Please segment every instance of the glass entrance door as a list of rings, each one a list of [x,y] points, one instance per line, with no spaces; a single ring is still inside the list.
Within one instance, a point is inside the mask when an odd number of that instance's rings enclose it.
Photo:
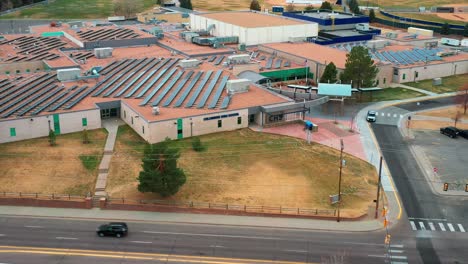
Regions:
[[[109,109],[101,109],[101,117],[102,119],[106,119],[111,117],[111,110]]]

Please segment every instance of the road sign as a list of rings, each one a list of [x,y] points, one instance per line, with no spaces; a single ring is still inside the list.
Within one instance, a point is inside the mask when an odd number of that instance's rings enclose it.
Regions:
[[[434,167],[433,170],[436,174],[438,172],[438,168],[436,167]]]

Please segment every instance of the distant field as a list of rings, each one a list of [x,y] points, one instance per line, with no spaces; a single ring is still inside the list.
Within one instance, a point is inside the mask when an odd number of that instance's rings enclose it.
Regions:
[[[0,17],[0,19],[22,19],[26,18],[43,19],[85,19],[104,18],[113,15],[113,0],[56,0],[47,5],[42,5],[27,9]],[[153,0],[143,0],[144,4],[144,9],[150,8],[156,2]]]
[[[461,75],[457,75],[453,76],[445,77],[442,78],[442,85],[437,86],[433,86],[432,83],[432,79],[415,82],[405,83],[405,85],[411,86],[417,88],[437,93],[441,93],[454,92],[458,90],[460,86],[461,86],[466,83],[468,83],[468,74],[465,74]]]
[[[462,25],[466,24],[462,21],[445,19],[440,17],[435,14],[429,14],[409,13],[400,13],[392,12],[392,14],[408,18],[418,19],[423,20],[437,22],[444,23],[446,22],[452,24],[458,24]]]
[[[403,88],[399,87],[395,88],[386,88],[382,90],[374,92],[367,92],[362,95],[362,102],[374,102],[383,101],[396,100],[400,100],[418,97],[425,95],[423,94],[418,92]]]
[[[418,7],[422,6],[426,7],[426,9],[433,6],[439,6],[446,5],[463,2],[463,1],[457,2],[459,1],[453,0],[423,0],[425,1],[417,0],[382,0],[372,1],[372,0],[368,2],[378,2],[379,5],[383,7],[403,8],[412,7]],[[359,1],[362,3],[366,3],[366,1]]]

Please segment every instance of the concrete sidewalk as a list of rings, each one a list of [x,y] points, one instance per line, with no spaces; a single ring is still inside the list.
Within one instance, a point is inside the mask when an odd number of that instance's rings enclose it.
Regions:
[[[439,94],[432,92],[426,90],[413,87],[402,84],[391,84],[390,87],[396,88],[394,87],[399,87],[415,91],[426,95],[432,96],[436,96]]]
[[[278,228],[297,229],[319,230],[330,231],[363,232],[378,230],[383,229],[382,220],[370,220],[351,222],[347,221],[341,222],[325,220],[316,220],[292,218],[266,217],[237,216],[223,215],[199,214],[169,213],[134,211],[102,210],[97,208],[91,209],[75,209],[32,207],[6,206],[0,206],[0,216],[15,216],[72,219],[87,219],[107,221],[111,221],[119,220],[123,221],[162,222],[194,224],[223,225],[250,227]]]

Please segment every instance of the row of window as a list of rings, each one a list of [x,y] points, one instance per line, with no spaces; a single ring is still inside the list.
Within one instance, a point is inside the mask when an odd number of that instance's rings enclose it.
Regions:
[[[26,69],[25,71],[26,73],[30,73],[32,71],[30,69]],[[21,72],[21,70],[16,70],[16,74],[20,74]],[[5,74],[9,74],[12,72],[8,71],[5,71]],[[37,67],[36,71],[40,71],[42,69],[38,68]]]
[[[242,124],[242,117],[238,117],[237,119],[237,123],[238,125]],[[218,128],[221,128],[222,126],[222,120],[218,120]]]
[[[10,128],[10,137],[16,137],[16,128]],[[87,118],[82,118],[82,126],[85,127],[88,125]]]

